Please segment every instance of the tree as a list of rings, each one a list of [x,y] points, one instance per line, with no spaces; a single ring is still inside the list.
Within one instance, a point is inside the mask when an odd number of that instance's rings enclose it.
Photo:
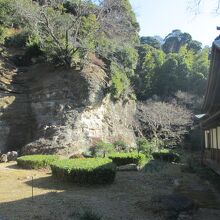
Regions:
[[[192,39],[191,35],[187,33],[183,33],[179,30],[175,30],[168,34],[162,47],[168,53],[163,53],[162,49],[156,49],[146,44],[142,44],[138,49],[139,58],[134,79],[135,90],[139,100],[146,100],[155,94],[164,98],[172,96],[179,90],[190,93],[202,95],[207,79],[209,65],[208,56],[209,48],[202,49],[202,44],[199,42]],[[142,42],[147,42],[147,38],[142,38]]]
[[[9,35],[10,35],[10,33],[9,29],[11,28],[13,23],[14,23],[14,26],[19,23],[19,21],[12,18],[14,17],[12,16],[14,12],[13,2],[6,0],[0,0],[0,42],[1,44],[4,43],[5,38]]]
[[[115,100],[122,98],[126,96],[128,94],[126,94],[129,89],[130,85],[130,82],[126,74],[117,64],[117,63],[112,62],[111,65],[110,69],[112,74],[110,90],[112,95],[112,98],[117,99]]]
[[[187,33],[183,33],[179,30],[173,30],[171,33],[166,36],[165,41],[162,47],[164,52],[167,53],[178,53],[179,49],[183,46],[187,44],[192,41],[192,39],[191,35]]]
[[[157,94],[164,97],[168,96],[173,93],[178,89],[177,87],[178,77],[177,72],[178,64],[178,58],[176,54],[170,54],[166,59],[162,66],[161,67],[160,71],[158,73],[156,80],[156,88]]]
[[[192,113],[185,108],[173,103],[169,103],[165,102],[148,100],[149,101],[138,103],[138,107],[137,116],[139,127],[143,135],[150,140],[154,137],[165,140],[163,141],[169,140],[170,144],[179,144],[183,140],[184,136],[188,131],[193,122],[192,117]]]
[[[88,0],[75,0],[63,1],[53,0],[41,2],[41,4],[27,0],[15,0],[15,5],[16,13],[23,21],[24,26],[28,26],[30,32],[38,38],[40,46],[47,56],[49,60],[53,60],[56,63],[70,67],[77,66],[85,60],[89,52],[100,52],[100,47],[98,47],[99,37],[104,36],[110,39],[110,37],[117,39],[120,37],[120,42],[127,43],[129,38],[135,38],[134,34],[128,34],[137,27],[132,26],[131,24],[135,25],[134,17],[130,8],[129,7],[129,1],[113,0],[94,1]],[[111,33],[111,26],[113,27],[114,33]],[[116,31],[120,28],[120,34]]]
[[[94,37],[95,33],[98,29],[98,23],[96,15],[89,13],[89,5],[84,3],[85,2],[77,1],[77,5],[76,9],[77,13],[76,16],[70,13],[66,13],[66,11],[62,4],[57,3],[56,0],[50,1],[50,4],[46,4],[42,6],[37,3],[32,3],[27,0],[15,0],[15,4],[16,12],[20,17],[29,29],[33,36],[37,37],[39,40],[40,46],[47,56],[49,60],[53,60],[57,63],[71,67],[76,65],[81,56],[86,56],[86,54],[94,48]],[[87,16],[84,14],[87,13]]]
[[[202,50],[202,43],[198,41],[194,40],[192,40],[192,42],[191,40],[187,46],[187,49],[190,50],[191,50],[195,53],[197,53]]]
[[[161,48],[161,44],[156,38],[148,36],[149,37],[141,37],[140,39],[140,43],[143,44],[147,44],[155,48],[156,49],[160,49]]]
[[[136,75],[134,76],[134,80],[136,92],[139,99],[144,100],[148,98],[155,93],[155,82],[157,77],[158,71],[161,67],[164,61],[165,57],[165,55],[162,50],[158,50],[148,45],[142,45],[144,46],[139,46],[138,49],[139,58],[136,70]]]
[[[0,23],[1,27],[3,24],[6,28],[6,26],[10,26],[12,19],[11,15],[14,11],[13,10],[13,5],[7,0],[1,0],[0,3]]]
[[[210,4],[210,2],[206,0],[193,0],[189,1],[189,7],[188,5],[189,10],[191,10],[196,15],[200,13],[200,8],[202,3],[205,3]],[[215,2],[215,6],[213,6],[216,13],[217,14],[219,14],[220,6],[220,0],[218,0]]]
[[[102,31],[106,34],[109,39],[114,39],[117,43],[119,46],[130,43],[129,44],[133,45],[139,43],[139,39],[138,34],[140,28],[138,23],[136,19],[135,13],[133,11],[130,3],[129,0],[103,0],[101,4],[100,5],[105,8],[105,10],[103,10],[109,12],[104,14],[106,15],[100,20],[100,22]]]
[[[209,48],[207,47],[205,47],[200,53],[196,54],[195,58],[195,62],[193,63],[192,70],[191,74],[189,75],[190,87],[192,88],[192,92],[199,95],[203,95],[205,91],[206,86],[208,77],[209,67],[210,61],[208,60],[209,52]]]
[[[125,46],[127,47],[118,48],[114,54],[114,59],[116,59],[116,61],[124,70],[124,71],[130,79],[133,75],[134,77],[134,70],[136,67],[138,59],[138,54],[135,48],[130,46]]]

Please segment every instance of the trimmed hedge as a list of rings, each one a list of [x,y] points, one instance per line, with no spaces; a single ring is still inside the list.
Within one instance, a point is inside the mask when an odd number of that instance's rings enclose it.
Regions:
[[[117,153],[109,155],[109,158],[112,159],[113,162],[118,166],[120,166],[130,164],[143,165],[146,159],[145,155],[140,153],[139,154],[137,153]]]
[[[45,168],[49,167],[51,163],[59,159],[59,156],[55,155],[30,155],[26,156],[22,156],[18,158],[17,157],[17,162],[18,166],[22,167],[23,168],[30,169],[34,169]]]
[[[152,155],[154,159],[168,162],[178,162],[180,161],[180,157],[179,154],[175,153],[163,152],[154,152]]]
[[[116,168],[115,164],[112,163],[112,160],[105,158],[89,158],[87,159],[68,159],[55,161],[55,162],[51,164],[52,175],[54,176],[65,180],[65,179],[78,184],[108,184],[113,183],[115,178],[116,172]]]

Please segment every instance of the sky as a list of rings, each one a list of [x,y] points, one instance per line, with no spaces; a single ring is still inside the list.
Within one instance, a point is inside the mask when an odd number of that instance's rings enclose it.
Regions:
[[[220,33],[220,31],[216,31],[216,26],[220,26],[220,14],[218,15],[214,12],[217,7],[217,0],[203,0],[203,1],[199,9],[197,15],[195,15],[195,11],[188,9],[193,7],[189,2],[191,0],[130,0],[130,1],[135,12],[139,23],[141,28],[140,35],[143,36],[152,36],[159,35],[164,38],[166,36],[174,29],[179,29],[183,32],[187,32],[190,33],[194,40],[197,40],[203,43],[203,46],[207,45],[211,46],[213,41]]]

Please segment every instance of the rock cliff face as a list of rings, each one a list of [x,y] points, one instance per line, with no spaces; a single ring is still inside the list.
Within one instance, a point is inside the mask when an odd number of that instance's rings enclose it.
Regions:
[[[40,64],[24,69],[18,70],[8,66],[5,66],[3,61],[0,70],[0,150],[4,151],[18,149],[22,149],[23,154],[38,153],[55,153],[65,155],[86,151],[91,145],[100,140],[112,142],[118,140],[123,140],[134,147],[135,143],[135,136],[132,127],[136,106],[135,102],[131,101],[125,103],[119,102],[112,102],[109,96],[106,92],[106,73],[99,67],[92,64],[89,65],[81,71],[72,70],[56,69],[47,65]]]

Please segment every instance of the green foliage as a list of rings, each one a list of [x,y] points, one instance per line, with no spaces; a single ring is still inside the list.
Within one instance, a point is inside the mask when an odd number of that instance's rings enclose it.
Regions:
[[[104,157],[108,154],[113,152],[114,150],[114,145],[110,143],[105,143],[107,142],[100,141],[90,148],[90,152],[93,157]]]
[[[13,0],[9,1],[11,0],[0,0],[0,26],[9,27],[13,19],[13,16],[12,16],[14,12],[13,1]]]
[[[24,30],[22,31],[21,31],[12,35],[11,36],[6,38],[5,41],[5,46],[7,47],[11,47],[18,48],[25,47],[29,37],[29,35],[28,31]]]
[[[0,44],[3,44],[5,39],[7,36],[7,30],[9,29],[2,27],[4,26],[0,26]]]
[[[10,37],[12,33],[15,29],[13,28],[18,28],[21,23],[21,22],[15,15],[15,7],[14,0],[0,0],[0,44],[4,44],[4,41],[6,37]]]
[[[192,39],[191,35],[187,33],[183,33],[179,30],[173,30],[172,33],[168,34],[165,39],[165,42],[162,47],[164,52],[168,54],[169,53],[178,53],[181,47],[188,44],[188,43],[192,41]]]
[[[128,18],[130,21],[133,27],[134,26],[138,31],[139,29],[139,25],[136,18],[135,13],[133,11],[130,3],[129,0],[121,0],[121,4],[123,8],[124,7],[125,12],[128,14]]]
[[[134,76],[134,70],[136,67],[138,59],[138,54],[135,48],[134,48],[130,46],[126,46],[122,48],[122,49],[119,50],[119,49],[114,53],[114,57],[117,59],[117,63],[123,66],[124,72],[128,75],[126,76],[130,77]]]
[[[49,61],[56,63],[56,65],[65,65],[69,67],[76,66],[81,61],[82,57],[85,59],[87,52],[95,49],[95,41],[96,39],[94,35],[99,28],[99,25],[95,14],[86,14],[80,12],[87,6],[82,2],[78,2],[76,7],[82,8],[77,15],[72,14],[67,12],[63,6],[59,2],[54,1],[47,5],[42,6],[36,3],[33,3],[28,0],[15,0],[16,4],[16,15],[22,20],[26,20],[25,26],[33,35],[38,36],[39,41],[41,50],[43,51]]]
[[[109,155],[109,158],[112,159],[113,162],[118,166],[129,164],[133,164],[131,163],[138,165],[143,165],[146,159],[145,155],[140,153],[116,153]]]
[[[135,100],[136,98],[135,94],[134,93],[132,88],[131,90],[130,81],[131,78],[134,77],[134,71],[136,67],[138,59],[138,54],[135,48],[131,46],[125,45],[119,49],[115,49],[114,56],[109,56],[110,60],[112,60],[110,68],[111,72],[111,87],[110,89],[112,96],[114,99],[127,98]]]
[[[141,37],[140,39],[140,43],[142,44],[146,44],[153,47],[153,48],[157,49],[161,49],[161,44],[157,39],[153,37],[148,36],[146,37]]]
[[[194,40],[192,40],[192,41],[188,43],[187,48],[189,50],[194,51],[192,52],[197,53],[202,50],[202,43],[198,41]]]
[[[135,82],[135,89],[138,99],[145,100],[155,94],[164,97],[171,96],[180,90],[199,95],[203,95],[207,80],[209,66],[209,62],[208,58],[209,48],[201,49],[201,43],[192,39],[188,33],[183,33],[179,30],[175,30],[167,36],[165,40],[165,44],[163,46],[163,50],[168,54],[164,54],[162,50],[153,48],[148,43],[138,47],[139,58],[136,70],[136,74],[133,78]],[[143,37],[142,41],[147,40]]]
[[[94,157],[108,157],[108,155],[110,155],[116,152],[123,152],[123,153],[127,152],[131,152],[134,150],[126,144],[123,140],[118,140],[113,143],[114,144],[101,141],[98,142],[91,147],[90,147],[89,151],[91,156]]]
[[[209,70],[209,65],[210,61],[208,60],[209,54],[209,49],[210,48],[206,47],[199,52],[200,53],[195,54],[194,63],[193,61],[192,69],[191,73],[189,75],[189,79],[190,87],[192,88],[192,92],[199,95],[200,94],[204,94],[204,89],[206,86]]]
[[[108,184],[113,183],[115,178],[116,172],[116,168],[114,164],[113,165],[112,160],[105,158],[106,159],[90,158],[88,159],[72,159],[55,161],[55,162],[51,164],[52,175],[61,179],[66,179],[74,183],[81,184]]]
[[[113,143],[113,144],[116,152],[126,152],[130,150],[127,144],[122,140],[118,140]]]
[[[138,49],[139,58],[136,70],[136,75],[134,76],[135,88],[135,89],[138,99],[146,99],[152,95],[157,92],[155,86],[157,81],[158,75],[158,73],[163,63],[164,63],[165,55],[162,50],[159,50],[152,47],[148,45],[142,45],[144,46],[139,46]]]
[[[28,41],[26,43],[26,56],[30,58],[35,57],[39,57],[37,56],[43,55],[43,53],[40,47],[40,38],[39,40],[38,36],[34,35],[30,35],[32,36],[29,36]]]
[[[136,30],[138,26],[135,15],[128,0],[119,1],[116,6],[112,7],[113,2],[102,1],[98,4],[96,0],[88,1],[62,1],[62,2],[54,0],[42,5],[37,3],[39,1],[19,0],[14,0],[15,17],[22,22],[21,26],[27,28],[33,35],[38,36],[39,42],[31,47],[37,49],[37,44],[43,52],[49,62],[55,63],[57,65],[64,65],[68,67],[81,67],[88,61],[87,56],[90,52],[95,52],[108,59],[114,53],[116,48],[120,48],[114,46],[115,43],[119,45],[122,41],[121,45],[123,48],[125,44],[133,45],[135,36],[137,36]],[[120,21],[119,23],[115,16],[116,11],[119,15]],[[108,28],[112,26],[114,27],[113,33],[111,33],[112,28]],[[106,8],[111,8],[111,10],[107,12]],[[118,28],[120,28],[120,34],[117,32]],[[128,66],[127,71],[132,71]]]
[[[166,152],[160,151],[162,152],[154,152],[152,155],[155,160],[159,160],[167,162],[179,162],[180,160],[180,158],[179,154],[171,152]]]
[[[101,33],[99,37],[99,41],[97,42],[96,43],[96,49],[97,53],[106,58],[110,60],[112,60],[113,54],[116,50],[117,44],[114,40],[115,39],[109,39],[107,35],[105,33]]]
[[[138,148],[138,152],[142,153],[149,157],[151,157],[149,156],[153,153],[154,149],[153,150],[154,146],[151,142],[144,138],[140,138],[139,140],[138,138],[137,144]]]
[[[51,163],[59,159],[59,157],[55,155],[30,155],[26,156],[23,156],[18,158],[17,161],[18,166],[23,167],[21,168],[32,169],[36,169],[49,167]]]
[[[124,71],[115,63],[112,62],[110,69],[111,69],[112,76],[111,81],[111,85],[110,90],[113,98],[115,99],[119,99],[125,96],[126,95],[126,91],[129,89],[130,83],[130,82]]]
[[[138,149],[137,147],[138,152],[145,154],[148,158],[152,156],[152,153],[156,151],[162,147],[164,143],[163,141],[157,138],[154,138],[151,140],[150,141],[145,138],[139,138],[137,141],[137,145]]]

